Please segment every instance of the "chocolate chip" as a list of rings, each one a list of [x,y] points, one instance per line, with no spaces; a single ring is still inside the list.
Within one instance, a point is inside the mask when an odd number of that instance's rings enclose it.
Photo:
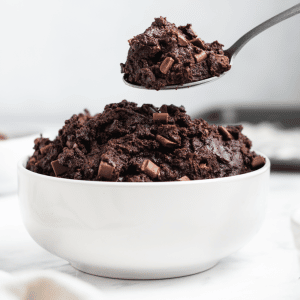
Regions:
[[[174,62],[174,59],[170,57],[166,57],[160,66],[160,71],[164,74],[166,74],[172,66]]]
[[[162,105],[160,109],[160,112],[163,113],[168,113],[167,106],[168,105]]]
[[[225,140],[230,140],[232,139],[232,135],[227,131],[227,129],[222,126],[219,126],[218,128],[219,132],[223,137]]]
[[[166,123],[164,124],[168,123],[169,119],[169,114],[167,113],[153,113],[153,121],[156,123]]]
[[[182,177],[176,180],[179,181],[190,181],[190,179],[186,176],[184,176]]]
[[[256,156],[258,157],[254,157],[251,163],[251,167],[254,169],[256,169],[264,165],[265,163],[265,159],[261,156]]]
[[[47,145],[45,146],[41,148],[40,147],[40,151],[43,156],[45,154],[50,151],[48,150],[53,146],[51,145]]]
[[[164,147],[171,148],[177,145],[177,144],[171,141],[160,135],[157,135],[156,138],[156,140],[164,146]]]
[[[206,52],[202,50],[200,53],[196,54],[194,54],[194,57],[197,63],[199,63],[207,58],[207,56]]]
[[[182,34],[178,33],[177,36],[178,34],[178,44],[181,46],[187,46],[188,43],[186,39]]]
[[[99,166],[98,172],[98,176],[104,178],[108,180],[112,180],[114,172],[114,167],[105,162],[101,161],[100,165]]]
[[[56,160],[51,162],[51,165],[56,176],[57,176],[61,175],[69,170],[69,168],[62,165],[57,161],[59,160]]]
[[[151,161],[148,159],[147,159],[142,163],[141,170],[145,173],[150,177],[153,178],[155,178],[159,175],[160,171],[160,168]]]
[[[196,39],[192,39],[191,42],[192,44],[203,49],[205,49],[205,45],[204,41],[203,41],[199,38],[194,38]]]

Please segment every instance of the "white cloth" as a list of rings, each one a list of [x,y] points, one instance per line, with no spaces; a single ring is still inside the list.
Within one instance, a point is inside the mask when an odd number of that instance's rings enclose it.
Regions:
[[[94,287],[76,278],[54,271],[34,271],[19,273],[15,275],[10,275],[0,270],[0,299],[3,300],[88,300],[99,300],[104,299],[103,293]]]

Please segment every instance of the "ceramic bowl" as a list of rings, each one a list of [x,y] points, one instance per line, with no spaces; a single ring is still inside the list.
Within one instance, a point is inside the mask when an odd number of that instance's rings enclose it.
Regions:
[[[57,178],[38,174],[27,170],[25,167],[28,157],[21,159],[18,165],[19,199],[23,221],[29,233],[38,244],[50,252],[68,261],[76,268],[87,273],[107,277],[133,279],[155,279],[177,277],[197,273],[211,268],[223,258],[233,253],[243,246],[257,233],[263,222],[266,210],[270,164],[267,157],[264,168],[245,174],[224,178],[192,181],[174,182],[140,183],[93,182]]]

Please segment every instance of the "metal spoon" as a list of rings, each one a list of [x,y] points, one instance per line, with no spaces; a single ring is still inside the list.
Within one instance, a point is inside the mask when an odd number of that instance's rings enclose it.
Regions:
[[[231,66],[234,59],[238,53],[249,41],[260,33],[273,26],[276,24],[281,22],[299,13],[300,13],[300,3],[294,6],[271,18],[257,26],[248,32],[244,35],[228,49],[224,50],[225,54],[229,57]],[[181,89],[185,88],[194,87],[198,85],[201,85],[212,82],[222,77],[228,73],[226,72],[217,77],[213,77],[199,81],[192,82],[181,85],[172,85],[161,88],[161,90]],[[146,87],[133,84],[126,81],[123,76],[124,83],[131,87],[142,89],[146,89]]]

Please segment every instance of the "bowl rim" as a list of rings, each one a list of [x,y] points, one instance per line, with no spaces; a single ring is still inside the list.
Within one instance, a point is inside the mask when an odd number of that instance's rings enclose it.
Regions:
[[[126,187],[141,187],[145,186],[149,187],[181,185],[206,184],[210,184],[219,182],[236,181],[254,177],[266,172],[270,170],[271,163],[267,156],[258,151],[254,151],[259,155],[263,156],[266,161],[265,165],[261,168],[257,170],[248,173],[226,177],[220,178],[206,179],[186,181],[175,181],[153,182],[121,182],[99,181],[77,180],[72,179],[60,178],[49,176],[33,172],[34,171],[27,170],[25,166],[27,161],[30,156],[28,155],[19,160],[17,165],[18,171],[26,175],[34,177],[38,179],[44,179],[56,182],[59,182],[67,184],[75,184],[101,186]]]

